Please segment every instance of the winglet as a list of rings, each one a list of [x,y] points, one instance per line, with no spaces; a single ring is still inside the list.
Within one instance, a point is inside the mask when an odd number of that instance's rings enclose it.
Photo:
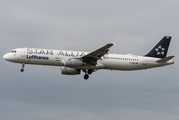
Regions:
[[[166,57],[156,61],[156,62],[161,63],[162,63],[166,62],[175,57],[176,56],[168,56],[170,57]]]

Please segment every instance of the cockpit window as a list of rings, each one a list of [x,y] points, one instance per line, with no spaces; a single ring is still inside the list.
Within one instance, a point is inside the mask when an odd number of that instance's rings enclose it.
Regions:
[[[13,50],[10,52],[15,53],[16,53],[16,50]]]

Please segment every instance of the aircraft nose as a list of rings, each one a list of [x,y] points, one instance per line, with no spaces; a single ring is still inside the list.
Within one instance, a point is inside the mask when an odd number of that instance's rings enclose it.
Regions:
[[[10,59],[9,58],[9,55],[7,54],[6,54],[2,57],[6,60]]]

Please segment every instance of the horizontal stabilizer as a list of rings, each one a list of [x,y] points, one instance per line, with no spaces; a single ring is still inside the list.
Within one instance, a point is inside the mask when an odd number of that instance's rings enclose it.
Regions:
[[[156,62],[161,63],[162,63],[166,62],[175,57],[176,56],[168,56],[170,57],[166,57],[156,61]]]

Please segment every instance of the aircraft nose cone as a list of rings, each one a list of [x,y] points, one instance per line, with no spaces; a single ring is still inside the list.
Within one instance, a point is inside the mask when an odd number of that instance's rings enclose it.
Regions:
[[[6,54],[2,57],[6,60],[10,59],[9,58],[9,55],[7,54]]]

